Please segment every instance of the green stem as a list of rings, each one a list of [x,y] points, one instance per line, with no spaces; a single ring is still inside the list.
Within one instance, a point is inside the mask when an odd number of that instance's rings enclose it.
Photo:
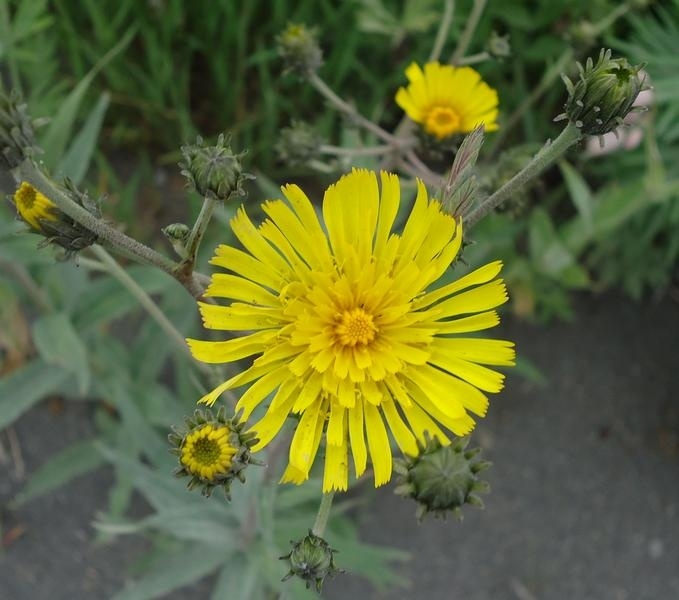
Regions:
[[[119,247],[128,253],[136,257],[138,261],[157,267],[170,274],[176,266],[174,262],[155,251],[110,226],[102,219],[96,217],[75,202],[65,193],[56,187],[30,160],[25,160],[16,170],[20,181],[26,181],[50,199],[64,213],[107,242],[114,247]]]
[[[557,138],[552,142],[548,142],[533,158],[530,162],[509,181],[490,196],[483,201],[466,216],[463,216],[463,223],[467,231],[480,220],[496,208],[504,201],[515,193],[528,182],[535,177],[565,152],[570,147],[582,138],[580,130],[573,124],[569,122]]]
[[[187,253],[184,263],[184,268],[187,268],[189,272],[193,271],[199,246],[204,235],[215,208],[217,204],[217,200],[205,196],[201,210],[195,222],[192,230],[189,236],[186,249]]]
[[[456,64],[457,66],[461,66],[470,65],[485,61],[491,58],[491,55],[487,51],[483,51],[476,54],[463,57],[458,60]]]
[[[29,160],[26,160],[14,170],[14,176],[19,181],[24,181],[30,184],[46,196],[64,213],[98,236],[103,244],[109,246],[114,251],[133,258],[137,262],[156,267],[169,274],[182,284],[193,297],[199,298],[204,293],[204,286],[190,274],[187,275],[179,269],[181,265],[174,262],[152,249],[107,224],[105,220],[96,217],[71,199],[68,195],[59,188]]]
[[[441,54],[452,23],[455,6],[454,0],[445,0],[444,9],[439,26],[433,47],[430,54],[428,62],[438,61]]]
[[[322,537],[325,531],[330,513],[334,496],[334,492],[324,493],[322,497],[314,525],[311,532],[318,537]]]
[[[472,10],[467,20],[464,31],[460,37],[456,48],[450,60],[451,64],[456,65],[465,54],[470,44],[477,27],[486,5],[486,0],[474,0]]]
[[[393,146],[399,146],[401,141],[362,115],[352,106],[343,100],[316,74],[312,73],[308,79],[312,86],[337,109],[348,116],[353,121],[379,138]]]
[[[104,248],[96,244],[91,247],[91,251],[94,253],[104,266],[106,271],[116,279],[130,292],[149,315],[161,328],[174,343],[179,348],[186,354],[191,355],[184,337],[175,327],[151,297],[121,266]],[[88,264],[83,260],[83,264]]]

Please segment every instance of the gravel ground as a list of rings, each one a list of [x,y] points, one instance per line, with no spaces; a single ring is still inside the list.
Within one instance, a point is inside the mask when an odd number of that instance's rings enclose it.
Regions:
[[[544,387],[511,377],[506,391],[492,402],[489,415],[478,427],[475,439],[495,466],[485,473],[492,486],[484,511],[466,510],[464,522],[428,520],[418,526],[412,503],[394,496],[389,489],[379,489],[368,510],[357,515],[365,540],[397,546],[411,552],[414,558],[401,569],[413,582],[410,588],[378,593],[357,577],[343,575],[326,583],[323,596],[328,599],[405,600],[432,598],[478,600],[679,600],[679,403],[675,390],[679,379],[679,306],[671,301],[642,306],[611,296],[582,300],[576,322],[539,327],[509,321],[502,335],[517,341],[519,352],[534,362],[548,379]],[[105,599],[121,588],[145,546],[141,539],[128,539],[106,546],[94,545],[90,524],[97,510],[105,505],[110,472],[105,468],[43,498],[2,515],[2,553],[0,557],[0,600],[68,600]],[[69,403],[64,411],[56,413],[43,403],[13,426],[28,474],[35,470],[48,455],[93,432],[88,406]],[[10,456],[0,456],[0,507],[6,503],[23,485]],[[200,600],[209,598],[208,585],[181,590],[166,598]],[[7,435],[0,438],[7,451]]]

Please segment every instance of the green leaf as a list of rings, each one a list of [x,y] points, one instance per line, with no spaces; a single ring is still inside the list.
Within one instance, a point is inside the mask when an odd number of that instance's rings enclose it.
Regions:
[[[23,367],[0,380],[0,430],[10,424],[45,396],[56,391],[69,378],[69,372],[59,367],[48,364],[41,359],[36,359]]]
[[[86,121],[61,160],[57,169],[72,180],[75,184],[79,184],[84,177],[90,164],[106,111],[110,101],[110,94],[105,92],[100,95],[99,100],[88,116]]]
[[[216,552],[208,546],[195,544],[183,546],[180,551],[166,555],[155,563],[153,569],[145,576],[132,582],[128,587],[115,595],[112,600],[152,600],[179,588],[190,584],[216,570],[226,558],[221,552]]]
[[[63,485],[72,479],[96,469],[105,463],[104,459],[95,447],[94,440],[90,439],[70,446],[51,458],[32,474],[28,482],[20,493],[15,498],[13,505],[18,506]]]
[[[39,318],[33,325],[33,339],[39,353],[46,363],[61,367],[74,374],[76,378],[79,394],[84,395],[87,391],[91,380],[88,360],[87,351],[81,339],[73,327],[67,315],[63,313],[56,313]]]
[[[530,252],[533,263],[539,271],[556,279],[563,270],[573,265],[575,261],[573,256],[559,238],[549,215],[547,211],[541,208],[537,208],[532,211],[529,226],[529,238]]]
[[[587,233],[591,233],[593,229],[593,200],[591,191],[588,185],[582,176],[565,160],[560,160],[558,163],[570,195],[571,199],[582,219],[582,224],[585,228]]]
[[[70,93],[60,107],[40,141],[40,144],[44,151],[43,160],[48,166],[53,167],[60,163],[72,134],[73,128],[86,92],[92,81],[97,74],[105,65],[128,45],[137,29],[132,27],[119,42],[103,56]]]

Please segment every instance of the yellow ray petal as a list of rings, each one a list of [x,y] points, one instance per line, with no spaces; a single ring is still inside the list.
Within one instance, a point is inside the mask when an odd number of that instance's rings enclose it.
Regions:
[[[371,404],[365,401],[364,406],[365,425],[371,459],[373,465],[374,473],[375,487],[385,484],[390,480],[392,472],[392,457],[390,444],[382,418],[377,408]]]
[[[349,437],[354,464],[356,477],[360,477],[365,472],[367,461],[367,452],[364,433],[364,402],[361,397],[356,400],[356,406],[352,409],[348,411],[349,429]]]
[[[510,366],[515,364],[515,356],[514,343],[508,341],[493,339],[461,338],[436,338],[431,346],[438,348],[443,352],[469,361],[489,365]]]
[[[193,355],[198,360],[208,363],[226,363],[241,359],[264,351],[269,343],[275,339],[277,334],[277,330],[264,330],[253,334],[230,340],[224,341],[207,341],[191,339],[186,340]]]

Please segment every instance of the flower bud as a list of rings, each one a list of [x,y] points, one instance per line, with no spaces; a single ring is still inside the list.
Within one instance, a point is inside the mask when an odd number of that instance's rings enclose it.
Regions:
[[[183,223],[172,223],[161,230],[171,244],[176,253],[182,258],[186,258],[186,247],[191,231],[190,227]]]
[[[276,149],[279,159],[286,164],[293,166],[307,165],[312,160],[317,158],[322,141],[321,137],[314,127],[304,122],[300,121],[294,120],[289,127],[283,128],[280,132],[279,140],[276,144]]]
[[[221,133],[215,146],[204,145],[201,137],[197,138],[196,144],[181,147],[184,161],[179,163],[183,175],[187,178],[189,187],[204,197],[208,197],[217,200],[228,200],[233,197],[247,195],[242,186],[244,181],[255,178],[250,174],[243,172],[240,158],[246,153],[234,154],[231,149],[228,139]]]
[[[20,103],[20,94],[13,90],[10,95],[0,92],[0,168],[8,170],[15,168],[27,158],[33,156],[38,150],[36,146],[32,122],[26,110],[26,104]]]
[[[334,555],[336,551],[329,547],[326,541],[309,530],[309,534],[297,542],[292,541],[293,549],[289,554],[280,558],[289,562],[290,570],[283,580],[284,582],[295,575],[305,581],[307,589],[314,583],[316,590],[320,593],[324,579],[328,575],[332,577],[339,571],[334,565]]]
[[[494,58],[498,60],[503,60],[511,55],[511,48],[509,39],[509,35],[501,35],[493,30],[486,45],[487,52]]]
[[[632,67],[625,58],[611,59],[611,51],[602,49],[596,64],[589,57],[584,68],[578,62],[579,77],[575,84],[568,77],[562,76],[568,91],[568,97],[562,114],[557,117],[555,121],[567,119],[588,135],[602,135],[618,127],[631,109],[638,94],[644,87],[644,82],[637,76],[643,65]]]
[[[317,40],[317,33],[315,29],[310,29],[301,24],[289,24],[285,30],[277,36],[278,52],[285,64],[285,72],[293,72],[303,77],[316,72],[323,62],[322,53]]]
[[[30,228],[32,232],[42,235],[45,239],[41,245],[52,243],[65,249],[67,257],[97,242],[98,236],[64,213],[47,197],[27,182],[22,182],[12,199],[16,207],[18,215]],[[65,182],[65,190],[73,201],[77,203],[99,219],[100,215],[98,203],[88,198],[87,194],[79,191],[68,178]]]
[[[419,504],[415,514],[420,521],[430,512],[445,519],[447,511],[452,511],[460,520],[462,516],[461,508],[465,503],[482,508],[484,503],[476,493],[486,493],[489,489],[487,482],[479,480],[477,474],[490,466],[489,462],[476,459],[481,448],[466,450],[470,438],[466,437],[457,440],[450,445],[442,446],[438,439],[428,439],[426,445],[420,445],[420,455],[406,460],[398,460],[395,464],[395,469],[401,476],[396,494],[414,499]]]
[[[191,476],[187,486],[190,490],[202,486],[202,495],[210,496],[215,487],[222,487],[227,500],[230,500],[230,485],[235,478],[245,483],[244,471],[249,464],[258,464],[251,458],[250,449],[257,441],[255,435],[243,432],[244,424],[238,424],[232,419],[226,419],[224,406],[215,415],[209,410],[196,410],[193,416],[185,418],[185,430],[174,429],[168,438],[173,447],[169,450],[179,457],[179,466],[175,471],[176,477]]]

